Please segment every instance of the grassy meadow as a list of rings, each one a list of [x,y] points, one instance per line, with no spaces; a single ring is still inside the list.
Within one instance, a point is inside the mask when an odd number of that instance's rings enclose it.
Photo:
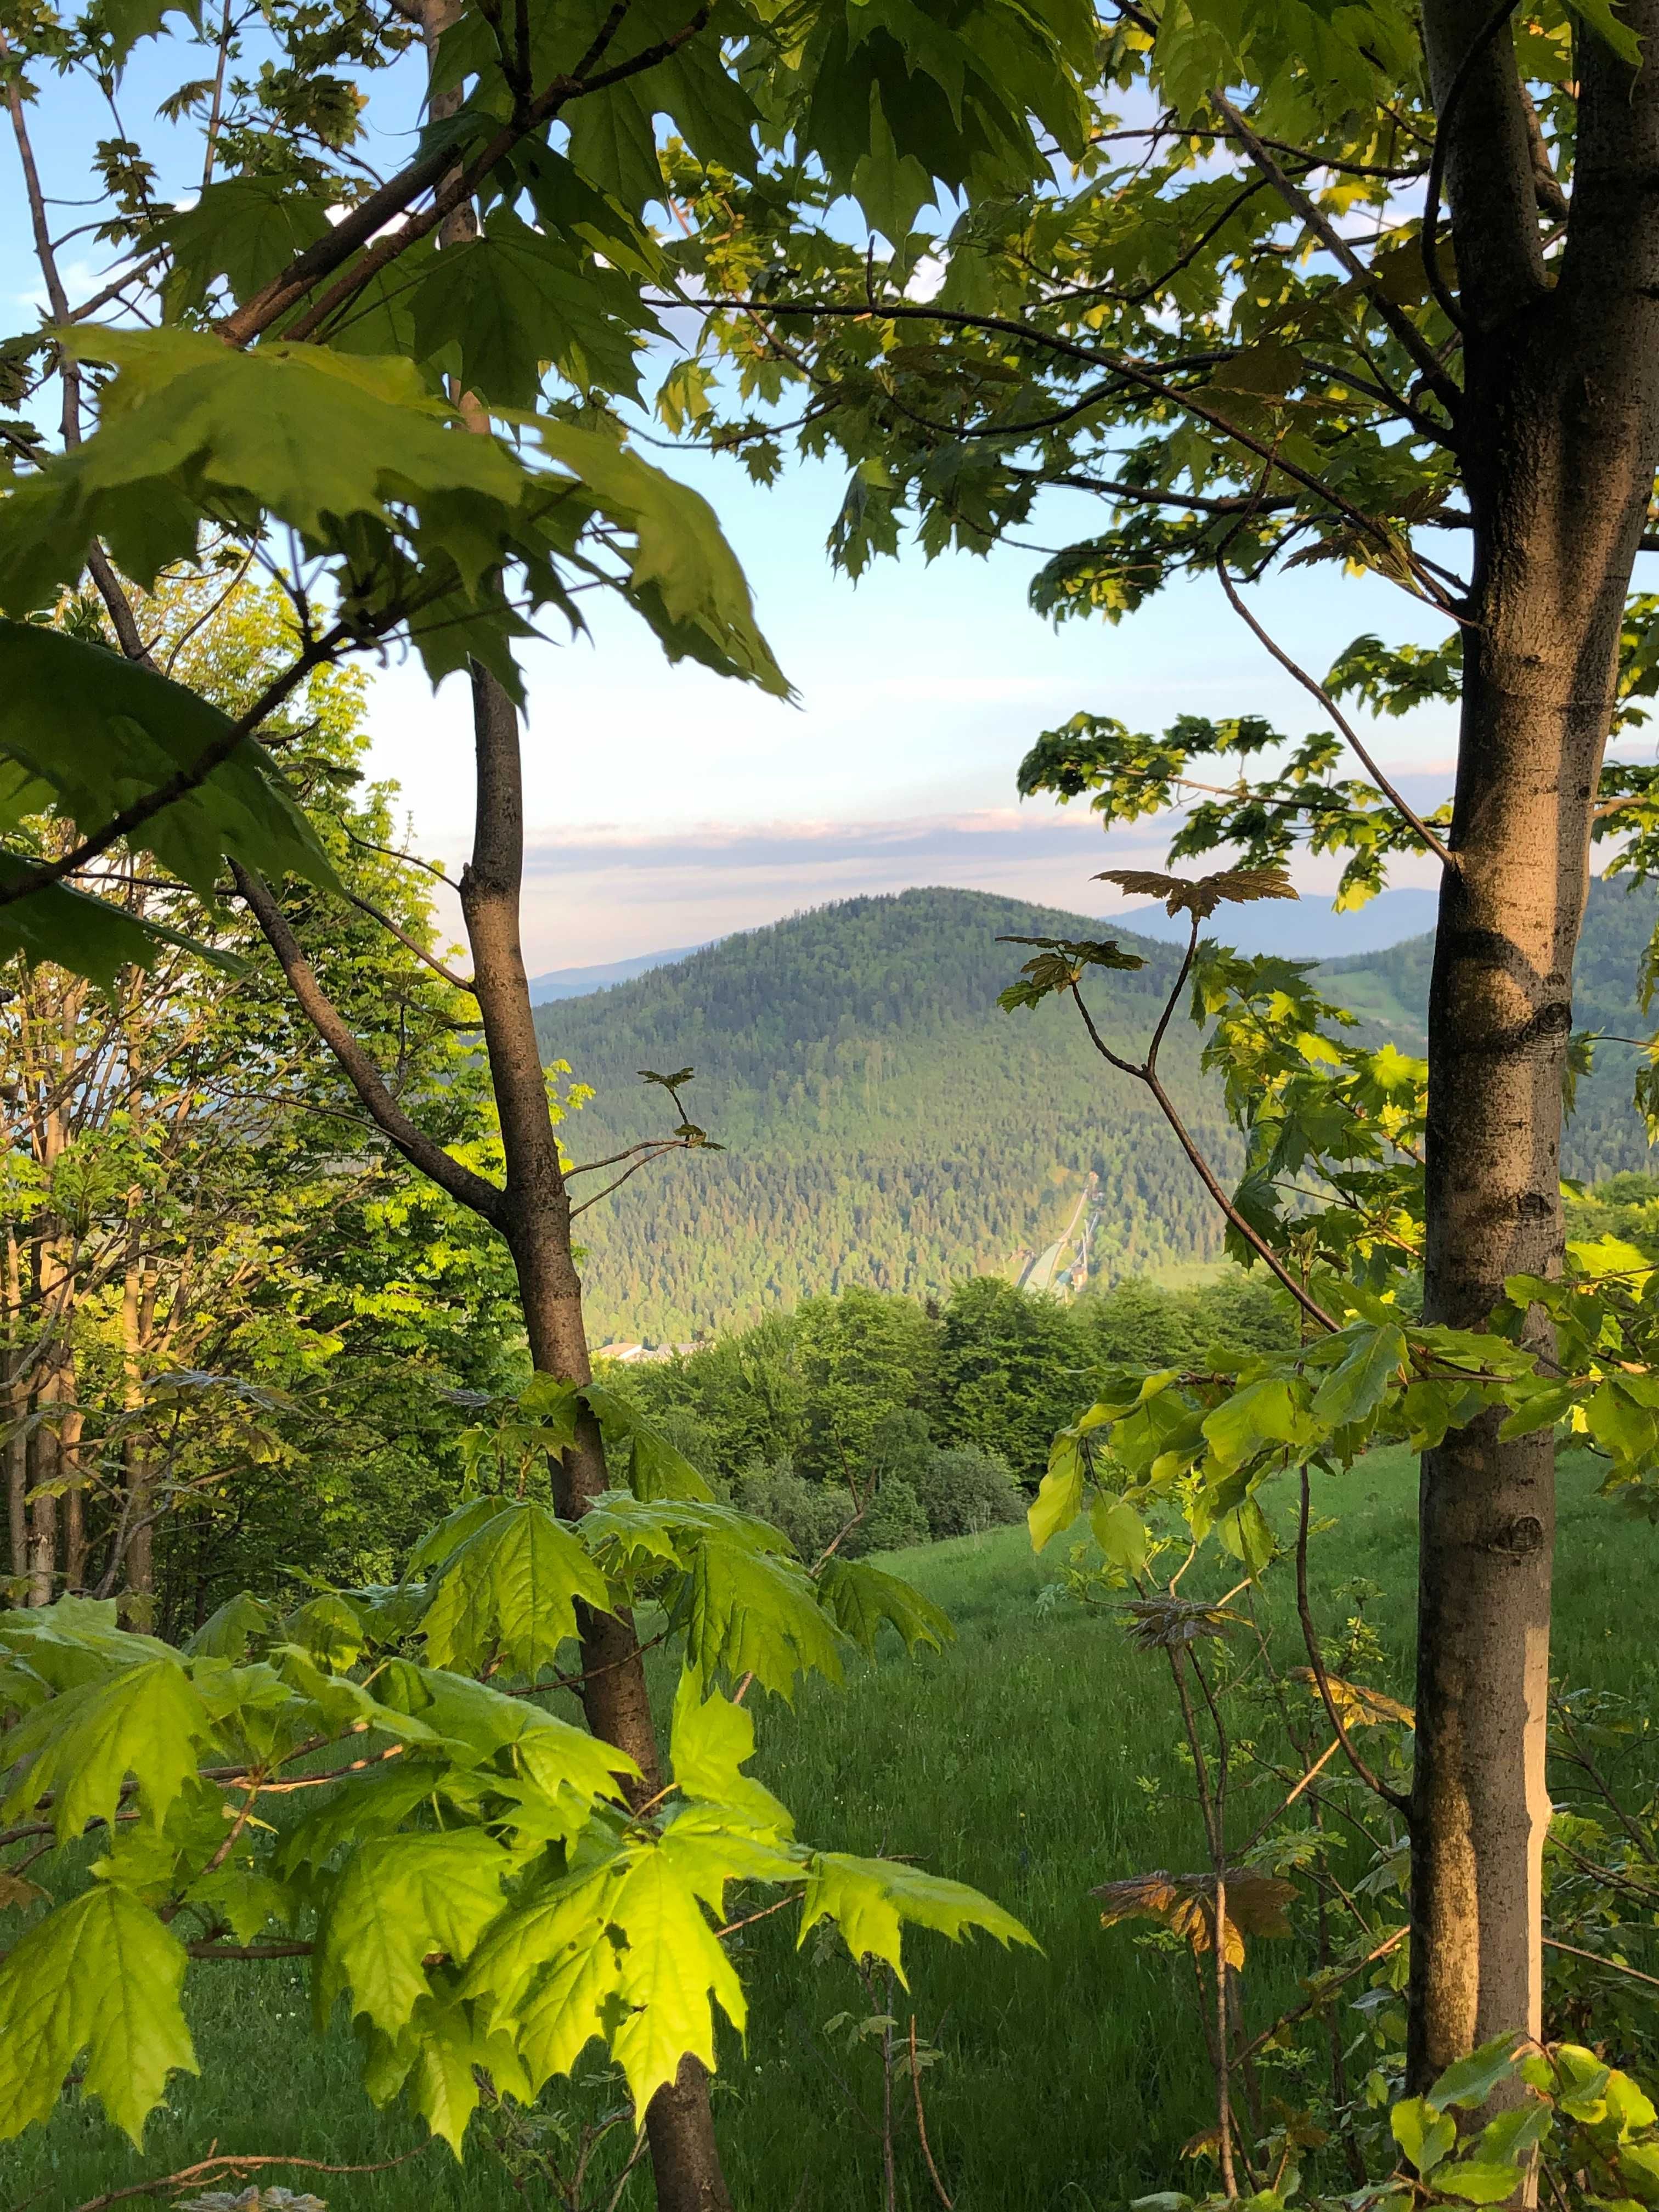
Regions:
[[[950,1609],[959,1637],[945,1655],[860,1669],[844,1690],[811,1685],[793,1713],[774,1702],[761,1716],[759,1772],[794,1809],[803,1837],[842,1849],[907,1854],[988,1891],[1023,1917],[1042,1953],[907,1938],[911,1992],[897,1991],[892,2008],[942,2053],[926,2076],[929,2137],[960,2212],[1103,2212],[1147,2190],[1177,2184],[1180,2146],[1205,2119],[1209,2091],[1184,1964],[1099,1923],[1090,1885],[1153,1868],[1196,1867],[1202,1856],[1163,1660],[1132,1650],[1110,1618],[1038,1599],[1057,1572],[1016,1528],[899,1555],[896,1563]],[[396,2158],[422,2133],[401,2110],[377,2115],[358,2088],[349,2030],[313,2038],[302,1972],[287,1965],[216,1968],[192,1986],[203,2079],[179,2079],[138,2156],[91,2105],[71,2106],[0,2156],[0,2206],[63,2208],[220,2150],[283,2151],[342,2164]],[[797,1953],[788,1912],[737,1937],[753,2010],[746,2053],[731,2038],[714,2094],[728,2173],[744,2212],[876,2212],[882,2201],[876,2048],[826,2024],[872,2009],[842,1951],[811,1942]],[[1595,1497],[1595,1470],[1582,1458],[1563,1467],[1555,1672],[1571,1686],[1619,1688],[1651,1705],[1659,1639],[1632,1630],[1649,1617],[1659,1534]],[[1382,1452],[1318,1490],[1317,1506],[1336,1523],[1319,1539],[1317,1585],[1329,1615],[1343,1614],[1352,1577],[1382,1587],[1365,1611],[1388,1650],[1385,1687],[1408,1689],[1416,1469],[1401,1452]],[[325,2178],[272,2170],[268,2179],[317,2191],[333,2212],[498,2212],[555,2199],[518,2192],[502,2166],[480,2152],[462,2169],[434,2148],[389,2172]],[[898,2130],[897,2202],[913,2212],[936,2203],[911,2127]],[[1249,1977],[1261,2016],[1287,1978],[1258,1945]],[[623,2212],[650,2204],[649,2179],[639,2169],[621,2197]],[[604,2106],[602,2083],[587,2090],[588,2110]]]

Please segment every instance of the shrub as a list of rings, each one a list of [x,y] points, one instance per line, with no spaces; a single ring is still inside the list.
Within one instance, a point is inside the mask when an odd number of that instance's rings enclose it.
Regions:
[[[1016,1523],[1024,1517],[1027,1498],[1006,1462],[999,1454],[969,1446],[929,1452],[914,1482],[931,1536],[936,1540],[975,1533],[990,1527]]]
[[[853,1509],[849,1494],[844,1487],[805,1480],[786,1459],[771,1467],[754,1462],[738,1476],[732,1486],[732,1502],[743,1511],[770,1522],[788,1536],[803,1561],[811,1566],[850,1517]]]
[[[871,1500],[863,1521],[851,1532],[844,1549],[853,1556],[897,1549],[928,1542],[930,1535],[929,1519],[910,1482],[900,1476],[890,1476],[882,1482]]]

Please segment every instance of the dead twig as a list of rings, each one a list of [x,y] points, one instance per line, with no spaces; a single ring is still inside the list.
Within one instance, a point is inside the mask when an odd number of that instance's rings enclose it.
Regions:
[[[236,2179],[272,2166],[327,2174],[360,2174],[384,2172],[409,2162],[431,2147],[423,2142],[394,2160],[363,2164],[341,2164],[282,2154],[218,2154],[215,2152],[188,2167],[101,2194],[74,2208],[74,2212],[104,2212],[104,2208],[143,2197],[154,2196],[191,2184],[222,2179]]]

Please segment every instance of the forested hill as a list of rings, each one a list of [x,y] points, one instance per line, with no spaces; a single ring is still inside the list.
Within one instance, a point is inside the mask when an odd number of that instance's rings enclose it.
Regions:
[[[1137,1087],[1103,1066],[1064,1007],[1005,1015],[995,1000],[1025,955],[999,936],[1095,933],[1085,918],[981,892],[937,889],[849,901],[741,935],[603,993],[537,1010],[544,1054],[565,1060],[599,1095],[565,1132],[578,1161],[605,1155],[672,1125],[670,1101],[638,1080],[638,1069],[696,1068],[686,1103],[726,1151],[672,1156],[646,1169],[584,1218],[591,1322],[598,1334],[663,1341],[752,1320],[770,1305],[858,1283],[922,1297],[967,1273],[998,1270],[1060,1235],[1091,1169],[1101,1176],[1103,1202],[1091,1265],[1111,1277],[1215,1255],[1220,1244],[1212,1212],[1174,1142]],[[1633,1033],[1636,963],[1656,904],[1596,886],[1582,964],[1587,985],[1578,1020]],[[1649,1163],[1644,1140],[1629,1104],[1629,1053],[1607,1050],[1569,1137],[1569,1173],[1597,1175]],[[1330,967],[1346,1000],[1410,1042],[1420,1034],[1430,939]],[[1137,939],[1146,969],[1102,979],[1091,1000],[1108,1041],[1139,1048],[1175,969],[1172,947]],[[1198,1073],[1196,1036],[1183,1019],[1173,1025],[1164,1052],[1174,1089],[1212,1157],[1231,1166],[1237,1150]],[[599,1174],[575,1186],[585,1197],[607,1178]]]
[[[1652,1032],[1654,1016],[1641,1010],[1637,986],[1641,963],[1654,931],[1659,896],[1651,886],[1632,890],[1626,878],[1595,878],[1592,884],[1574,976],[1574,1029],[1638,1037]],[[1638,1055],[1628,1047],[1609,1042],[1596,1047],[1591,1075],[1580,1082],[1564,1143],[1563,1173],[1588,1181],[1658,1164],[1631,1104]],[[1426,1008],[1434,938],[1417,936],[1385,951],[1328,963],[1323,971],[1328,995],[1389,1030],[1407,1050],[1425,1050]]]
[[[599,995],[537,1010],[544,1054],[566,1060],[599,1094],[566,1133],[577,1159],[598,1157],[673,1123],[665,1094],[640,1085],[635,1070],[696,1066],[687,1104],[727,1152],[672,1157],[646,1170],[582,1221],[592,1255],[585,1272],[596,1330],[655,1340],[751,1320],[770,1304],[857,1283],[921,1296],[963,1273],[995,1269],[1060,1234],[1091,1167],[1100,1172],[1108,1201],[1095,1265],[1144,1270],[1218,1249],[1212,1222],[1179,1150],[1136,1088],[1103,1066],[1065,1008],[1006,1015],[995,1001],[1027,954],[997,937],[1092,931],[1078,916],[970,890],[917,890],[896,896],[857,898],[735,938]],[[1094,1002],[1109,1036],[1138,1043],[1176,971],[1174,949],[1146,942],[1146,969],[1111,977]],[[1178,1095],[1194,1105],[1206,1140],[1228,1156],[1228,1133],[1199,1094],[1196,1038],[1183,1023],[1174,1027],[1165,1054]]]

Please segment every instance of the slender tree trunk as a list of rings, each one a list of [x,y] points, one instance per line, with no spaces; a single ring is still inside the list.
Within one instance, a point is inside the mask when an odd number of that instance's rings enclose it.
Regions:
[[[592,1380],[580,1285],[571,1249],[570,1209],[535,1030],[520,933],[523,853],[521,756],[516,709],[496,678],[474,667],[473,697],[477,772],[477,826],[473,858],[461,878],[461,899],[501,1131],[507,1167],[507,1236],[518,1279],[535,1368],[581,1384]],[[632,1619],[585,1611],[580,1625],[585,1710],[594,1733],[628,1752],[641,1769],[641,1800],[658,1793],[662,1773],[645,1673]],[[645,2115],[660,2212],[731,2212],[714,2136],[705,2070],[688,2057],[675,2083],[655,2095]],[[556,1503],[562,1516],[576,1518],[608,1482],[598,1423],[585,1415],[574,1445],[555,1466]]]
[[[64,1413],[59,1422],[59,1455],[64,1475],[70,1484],[64,1498],[64,1577],[65,1592],[79,1593],[84,1589],[88,1542],[84,1492],[80,1466],[80,1449],[85,1419],[77,1404]],[[66,1370],[70,1398],[76,1399],[79,1384],[72,1361]]]
[[[1513,273],[1486,271],[1459,230],[1458,261],[1468,321],[1462,457],[1476,538],[1456,790],[1430,996],[1425,1317],[1479,1328],[1515,1272],[1551,1276],[1560,1269],[1559,1144],[1573,961],[1588,890],[1589,830],[1613,701],[1620,622],[1659,455],[1659,143],[1650,67],[1637,83],[1587,32],[1573,225],[1560,282],[1502,310]],[[1550,1811],[1545,1780],[1555,1460],[1549,1434],[1501,1443],[1495,1413],[1449,1438],[1422,1460],[1409,2074],[1413,2087],[1488,2036],[1542,2031],[1541,1857]],[[1504,166],[1499,142],[1516,120],[1474,74],[1468,99],[1493,134],[1485,176],[1466,145],[1470,202]],[[1553,1340],[1536,1309],[1528,1340],[1547,1360]]]
[[[4,1401],[5,1418],[10,1424],[20,1424],[27,1410],[27,1392],[17,1382],[21,1355],[23,1278],[15,1224],[8,1229],[3,1261],[3,1284],[6,1305],[7,1377]],[[6,1440],[3,1455],[11,1576],[21,1581],[28,1572],[27,1542],[27,1456],[26,1435],[20,1427],[14,1427]]]
[[[60,1376],[55,1364],[47,1364],[30,1392],[31,1410],[40,1417],[29,1435],[27,1455],[27,1567],[28,1584],[25,1602],[30,1607],[45,1607],[53,1601],[58,1573],[58,1510],[55,1486],[60,1472],[58,1442],[52,1410],[59,1400]]]
[[[523,862],[521,752],[516,709],[499,680],[475,663],[472,691],[477,780],[474,853],[461,880],[461,902],[501,1130],[507,1174],[507,1239],[514,1258],[535,1369],[582,1384],[592,1379],[580,1281],[571,1249],[570,1213],[536,1034],[520,935]],[[632,1619],[580,1609],[585,1714],[593,1733],[629,1753],[641,1769],[640,1802],[659,1793],[661,1768],[645,1671]],[[674,2082],[653,2097],[645,2117],[659,2212],[732,2212],[714,2131],[706,2069],[688,2054]],[[555,1466],[556,1503],[562,1516],[574,1519],[607,1485],[605,1453],[597,1423],[585,1414],[574,1445]],[[408,0],[417,7],[429,57],[454,11],[454,0]],[[477,230],[476,210],[466,201],[456,209],[440,232],[442,246],[463,248]],[[458,393],[471,427],[488,435],[488,414]],[[440,94],[430,104],[435,119],[459,106],[459,94]]]
[[[133,1628],[149,1630],[154,1617],[154,1527],[149,1518],[154,1474],[143,1437],[129,1432],[123,1443],[125,1483],[121,1557],[112,1564],[120,1582],[123,1617]],[[135,1199],[129,1235],[129,1257],[124,1280],[121,1316],[124,1407],[131,1414],[143,1401],[142,1354],[145,1304],[143,1279],[139,1262],[139,1225]]]

